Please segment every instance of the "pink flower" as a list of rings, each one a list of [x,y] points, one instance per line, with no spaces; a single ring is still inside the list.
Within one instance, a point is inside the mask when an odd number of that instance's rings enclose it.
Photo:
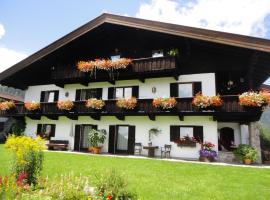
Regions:
[[[25,172],[21,172],[18,177],[16,182],[18,186],[23,186],[24,185],[24,181],[28,176],[29,175]]]

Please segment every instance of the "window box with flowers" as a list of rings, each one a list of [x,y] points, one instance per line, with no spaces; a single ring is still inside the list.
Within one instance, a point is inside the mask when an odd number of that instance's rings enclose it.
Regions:
[[[201,94],[203,93],[197,93],[193,99],[192,104],[201,110],[211,110],[211,111],[219,109],[222,106],[223,102],[219,95],[215,96],[206,96]]]
[[[0,110],[3,111],[11,111],[15,109],[15,107],[16,107],[14,102],[12,101],[2,101],[4,102],[0,102]]]
[[[268,93],[261,92],[249,91],[250,92],[241,93],[243,94],[239,95],[239,104],[245,108],[246,110],[250,110],[254,111],[255,110],[260,111],[264,108],[268,106],[269,106],[270,102],[270,94]]]
[[[26,110],[31,111],[38,111],[40,108],[40,103],[38,102],[25,102],[24,105],[26,109]]]
[[[100,110],[105,106],[105,102],[103,100],[95,98],[91,98],[87,100],[86,99],[86,104],[85,104],[87,108],[95,109],[96,110]]]
[[[179,139],[175,141],[174,142],[178,145],[176,146],[183,147],[196,147],[197,140],[193,137],[186,136],[184,137]]]
[[[130,110],[134,110],[136,108],[137,104],[137,99],[134,97],[130,97],[132,98],[121,98],[116,100],[116,106],[123,109]]]
[[[212,149],[216,146],[213,143],[209,142],[205,142],[201,144],[201,148],[199,152],[200,158],[199,156],[199,161],[204,162],[211,162],[215,161],[215,160],[217,157],[217,152],[214,150]]]
[[[57,102],[57,107],[59,110],[68,111],[72,110],[74,106],[73,102],[69,100],[62,100]]]
[[[158,108],[164,110],[169,110],[175,108],[175,107],[177,103],[176,99],[174,97],[166,98],[162,98],[161,97],[153,99],[152,105],[154,106],[152,107]]]

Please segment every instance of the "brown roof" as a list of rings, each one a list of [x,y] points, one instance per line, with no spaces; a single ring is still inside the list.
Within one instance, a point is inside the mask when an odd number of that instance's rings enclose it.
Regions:
[[[22,102],[24,101],[24,98],[20,96],[16,96],[4,93],[0,93],[0,98],[3,98],[8,100],[12,100]]]
[[[153,31],[158,32],[179,36],[201,40],[206,41],[223,44],[266,52],[270,53],[270,40],[235,34],[216,31],[190,27],[179,25],[148,20],[130,17],[116,15],[110,14],[105,13],[73,31],[44,48],[35,53],[18,63],[14,65],[0,74],[0,81],[6,78],[16,72],[21,70],[52,52],[65,45],[68,43],[100,25],[106,23],[114,24]]]

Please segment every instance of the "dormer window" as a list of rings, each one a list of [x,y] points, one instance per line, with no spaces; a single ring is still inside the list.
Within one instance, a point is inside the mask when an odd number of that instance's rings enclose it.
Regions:
[[[153,50],[152,52],[152,56],[153,58],[158,57],[163,57],[164,55],[163,54],[163,50]]]

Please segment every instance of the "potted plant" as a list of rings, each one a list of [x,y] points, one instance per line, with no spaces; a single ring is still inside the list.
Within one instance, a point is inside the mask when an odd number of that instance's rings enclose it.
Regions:
[[[156,108],[160,108],[164,110],[169,109],[171,109],[175,107],[177,103],[176,99],[174,97],[166,98],[162,98],[161,97],[153,99],[152,105]]]
[[[33,102],[35,101],[31,102],[25,102],[24,104],[25,108],[29,111],[34,111],[40,109],[40,103],[38,102]]]
[[[97,109],[95,110],[100,110],[105,106],[105,102],[103,100],[95,98],[91,98],[87,100],[86,101],[86,107],[88,108]]]
[[[161,133],[161,130],[157,128],[152,128],[148,131],[149,143],[149,144],[152,144],[152,140],[153,138]],[[150,146],[152,145],[148,145]]]
[[[102,129],[102,130],[91,129],[88,135],[88,141],[90,146],[91,144],[91,147],[89,147],[89,151],[91,151],[95,154],[100,154],[102,146],[102,145],[105,141],[106,137],[106,130]]]
[[[268,93],[261,92],[249,91],[250,92],[245,92],[240,95],[239,96],[239,104],[245,108],[245,109],[252,110],[262,110],[262,108],[269,105],[270,101],[270,97]]]
[[[217,157],[217,152],[214,150],[212,149],[216,146],[213,143],[209,142],[203,142],[205,143],[201,143],[201,148],[199,152],[200,158],[199,156],[199,161],[204,162],[211,162],[215,161],[215,160]]]
[[[197,93],[193,99],[192,104],[197,107],[201,110],[215,110],[221,106],[223,102],[219,95],[213,96],[205,96],[201,92]]]
[[[257,156],[257,152],[255,148],[251,147],[250,145],[242,144],[234,151],[234,155],[239,159],[242,160],[244,164],[248,165],[252,163],[252,162],[256,160]]]
[[[135,108],[137,104],[137,99],[134,97],[130,97],[132,98],[125,98],[117,99],[116,103],[117,107],[122,108],[129,110],[131,110]]]
[[[4,101],[0,103],[0,110],[5,111],[11,110],[11,109],[15,108],[15,105],[13,101]]]

